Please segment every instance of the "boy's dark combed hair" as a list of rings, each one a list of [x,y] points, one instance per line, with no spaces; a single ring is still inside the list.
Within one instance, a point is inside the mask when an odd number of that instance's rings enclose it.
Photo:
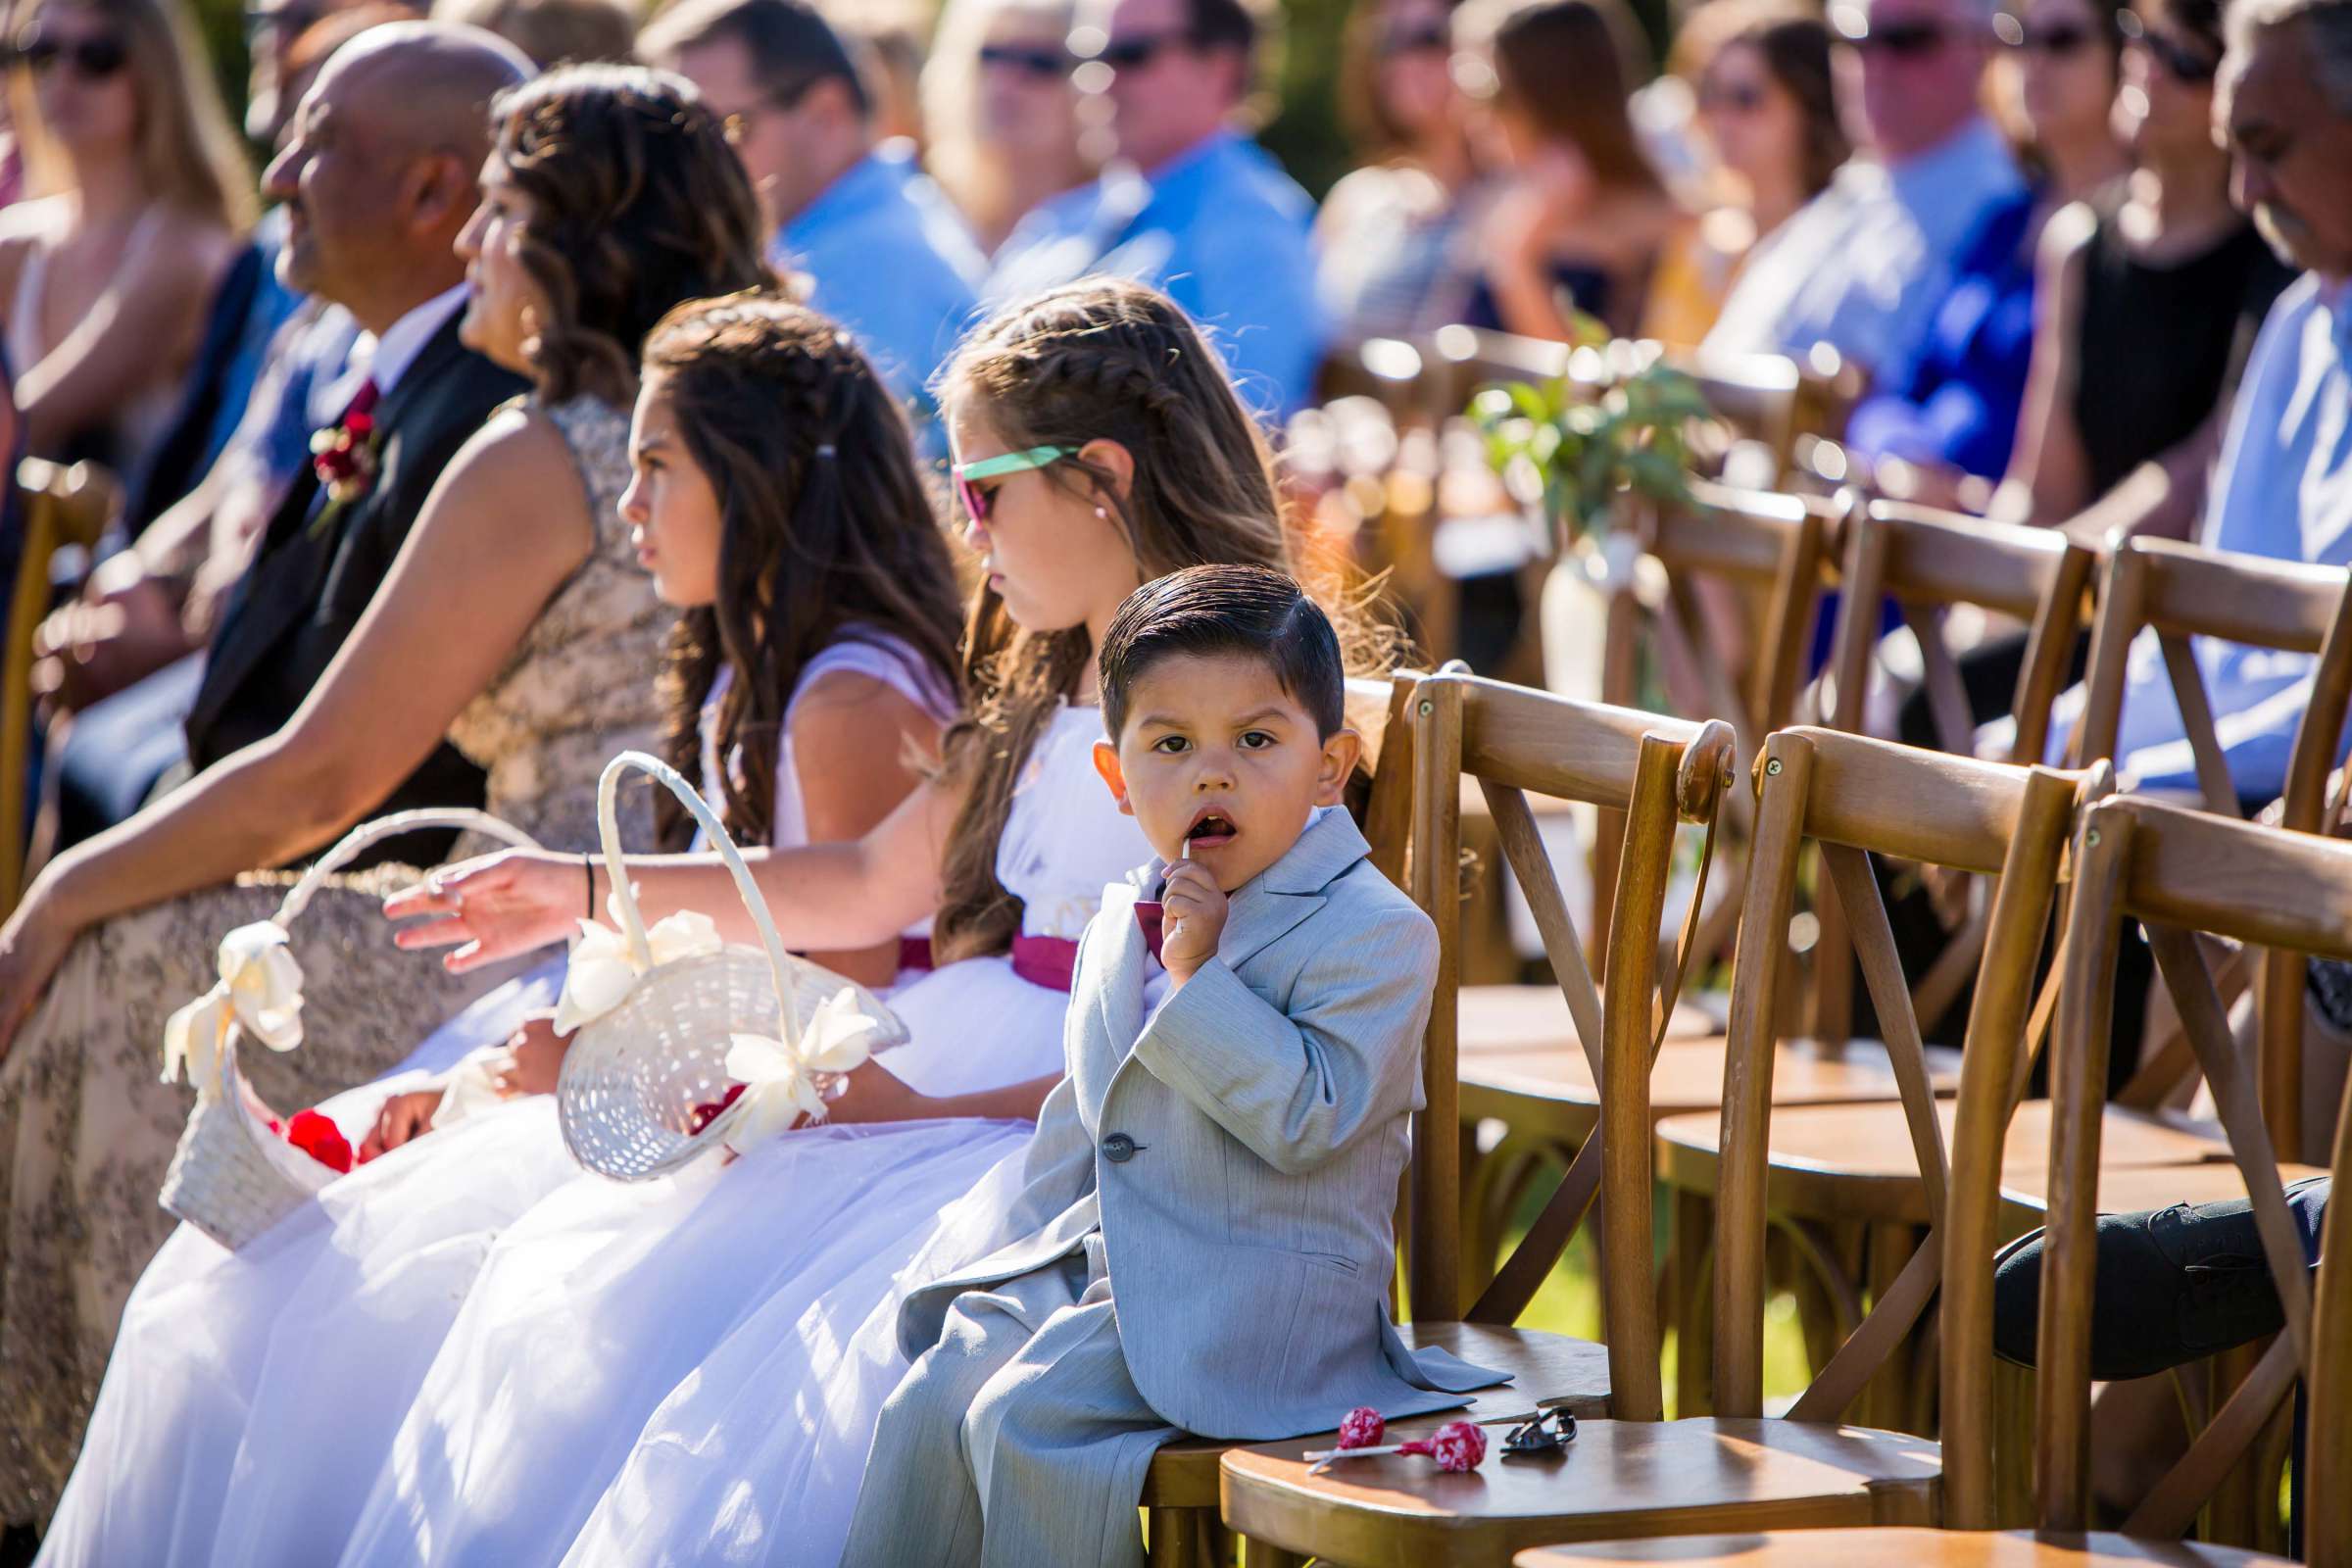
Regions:
[[[1122,734],[1134,685],[1152,665],[1170,657],[1236,655],[1259,659],[1316,721],[1319,739],[1327,739],[1345,725],[1345,666],[1336,633],[1324,612],[1291,576],[1266,567],[1238,564],[1205,564],[1180,569],[1151,581],[1125,598],[1106,628],[1098,659],[1104,725],[1114,741]]]

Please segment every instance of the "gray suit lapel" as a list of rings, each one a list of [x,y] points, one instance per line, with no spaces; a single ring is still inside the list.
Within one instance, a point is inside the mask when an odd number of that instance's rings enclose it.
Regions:
[[[1090,1132],[1098,1126],[1103,1096],[1142,1029],[1146,946],[1134,909],[1140,891],[1129,883],[1108,886],[1097,919],[1096,938],[1088,943],[1087,961],[1098,968],[1099,979],[1092,983],[1096,1004],[1090,1011],[1070,1066],[1081,1115]]]

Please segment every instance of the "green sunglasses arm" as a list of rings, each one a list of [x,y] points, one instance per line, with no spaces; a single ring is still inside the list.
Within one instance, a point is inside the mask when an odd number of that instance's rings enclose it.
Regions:
[[[1047,445],[1003,455],[974,464],[956,464],[952,470],[956,478],[969,480],[986,478],[1043,467],[1063,458],[1074,455],[1079,449],[1073,447]]]

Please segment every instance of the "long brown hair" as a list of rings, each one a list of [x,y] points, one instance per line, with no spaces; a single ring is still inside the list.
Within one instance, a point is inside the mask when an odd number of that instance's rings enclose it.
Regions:
[[[1500,96],[1528,116],[1544,133],[1573,145],[1584,157],[1603,190],[1661,190],[1662,182],[1641,146],[1627,108],[1631,92],[1647,79],[1638,26],[1623,0],[1520,0],[1516,3],[1481,8],[1468,29],[1474,33],[1491,24],[1494,67]]]
[[[1101,466],[1073,460],[1044,469],[1049,481],[1104,508],[1119,525],[1146,579],[1197,564],[1238,564],[1289,568],[1269,450],[1213,353],[1182,310],[1156,291],[1122,279],[1094,279],[1048,291],[988,319],[965,341],[943,376],[943,403],[973,411],[1011,449],[1115,440],[1133,456],[1133,478],[1123,494]],[[964,655],[970,712],[947,737],[948,766],[966,788],[942,867],[943,899],[933,928],[941,960],[1003,951],[1018,928],[1022,906],[996,878],[995,859],[1020,766],[1061,704],[1075,692],[1092,650],[1084,628],[1029,633],[1011,622],[997,595],[984,585],[969,605]]]
[[[33,24],[42,11],[72,7],[97,17],[121,34],[138,106],[133,157],[149,197],[243,235],[258,216],[254,172],[226,113],[189,15],[175,0],[27,0],[9,12],[9,42]],[[65,177],[40,124],[28,71],[20,64],[8,72],[9,106],[38,192],[56,189]]]
[[[583,65],[563,68],[503,93],[493,104],[497,155],[513,183],[532,204],[519,258],[545,298],[545,312],[526,350],[540,393],[553,403],[585,393],[625,408],[632,397],[640,347],[654,324],[678,304],[769,284],[757,199],[720,124],[684,79],[637,67]]]
[[[1803,126],[1798,184],[1807,199],[1825,189],[1851,153],[1834,95],[1830,33],[1819,8],[1803,0],[1711,0],[1678,31],[1668,57],[1668,70],[1703,96],[1706,76],[1726,49],[1740,45],[1754,50],[1767,75],[1791,97]]]
[[[683,613],[672,630],[661,681],[667,760],[691,777],[699,771],[701,712],[722,666],[734,671],[718,710],[715,739],[724,821],[739,841],[766,843],[772,836],[776,765],[786,705],[808,662],[844,637],[896,638],[916,652],[947,692],[956,685],[956,589],[949,547],[917,474],[906,418],[864,356],[834,322],[779,296],[762,294],[689,303],[664,316],[645,343],[643,374],[668,398],[681,440],[718,497],[722,520],[716,601]],[[693,827],[683,808],[663,792],[657,794],[657,825],[665,847],[682,847]]]

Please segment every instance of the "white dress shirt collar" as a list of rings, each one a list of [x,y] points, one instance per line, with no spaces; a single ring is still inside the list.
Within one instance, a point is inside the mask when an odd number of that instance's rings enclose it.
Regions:
[[[365,377],[374,380],[379,396],[388,395],[431,340],[466,301],[469,285],[462,282],[411,310],[381,334],[362,337],[353,350],[353,363],[364,368]]]

